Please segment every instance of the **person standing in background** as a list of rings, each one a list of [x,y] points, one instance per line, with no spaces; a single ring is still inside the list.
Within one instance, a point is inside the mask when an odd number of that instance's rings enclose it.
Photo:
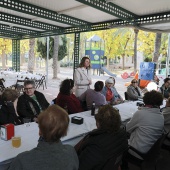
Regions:
[[[82,94],[88,89],[89,89],[91,84],[92,84],[91,76],[90,65],[90,59],[87,57],[83,57],[81,60],[79,67],[75,70],[74,77],[75,87],[76,87],[75,91],[75,95],[78,97]]]

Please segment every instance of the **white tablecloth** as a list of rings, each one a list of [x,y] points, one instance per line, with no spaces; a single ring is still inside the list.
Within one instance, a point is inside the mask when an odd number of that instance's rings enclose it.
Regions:
[[[22,143],[20,148],[13,148],[11,144],[11,140],[7,141],[1,140],[0,138],[0,169],[2,169],[1,164],[2,166],[6,163],[4,162],[9,163],[11,159],[15,157],[20,153],[26,151],[28,151],[36,147],[38,143],[39,136],[38,129],[38,124],[34,123],[30,123],[30,126],[26,127],[26,125],[15,126],[15,136],[21,136]],[[96,128],[96,123],[94,117],[95,116],[91,116],[91,111],[86,111],[88,112],[83,112],[75,114],[70,115],[70,122],[67,135],[61,139],[64,144],[70,144],[74,146],[85,134],[92,130]],[[121,116],[121,120],[124,121],[132,117],[133,113],[137,110],[136,102],[126,102],[128,103],[123,103],[119,105],[116,105],[116,108],[118,108]],[[71,117],[76,116],[74,115],[79,116],[84,118],[84,122],[82,125],[78,125],[71,123]]]
[[[34,79],[39,80],[43,77],[42,76],[30,73],[22,72],[5,71],[1,72],[0,77],[1,78],[2,78],[6,81],[3,83],[6,88],[16,84],[17,80],[23,80],[27,77],[29,79]],[[23,84],[24,83],[20,84],[23,85]]]

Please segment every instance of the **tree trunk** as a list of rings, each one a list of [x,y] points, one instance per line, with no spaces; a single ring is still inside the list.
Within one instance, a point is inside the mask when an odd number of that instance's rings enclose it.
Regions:
[[[21,55],[20,58],[20,64],[22,67],[25,61],[25,48],[24,51]]]
[[[6,59],[5,52],[6,51],[2,50],[2,68],[5,69],[6,67]]]
[[[137,39],[139,30],[138,29],[134,29],[135,35],[134,48],[134,71],[136,74],[137,68]]]
[[[157,63],[158,61],[159,56],[159,52],[161,44],[161,39],[162,33],[156,33],[155,44],[154,53],[153,62]],[[157,66],[158,66],[158,65],[157,64]]]
[[[53,79],[57,79],[58,77],[57,78],[58,70],[57,64],[58,62],[58,54],[59,40],[59,36],[54,36],[54,46],[53,61]]]
[[[57,64],[57,73],[60,73],[60,61],[58,61]]]
[[[126,69],[125,68],[125,54],[122,54],[122,70]]]
[[[107,66],[106,66],[108,70],[109,68],[109,62],[110,64],[109,60],[110,62],[109,57],[107,57]]]
[[[30,47],[29,51],[29,55],[28,68],[28,72],[29,72],[33,73],[35,62],[34,63],[35,57],[34,51],[35,43],[35,39],[30,39],[29,42],[29,49]]]

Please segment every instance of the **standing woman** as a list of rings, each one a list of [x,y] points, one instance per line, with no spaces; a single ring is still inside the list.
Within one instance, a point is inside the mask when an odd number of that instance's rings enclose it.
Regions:
[[[91,76],[90,65],[90,59],[87,57],[83,57],[81,60],[79,67],[75,70],[74,76],[75,86],[76,86],[75,95],[78,97],[88,89],[89,89],[91,84],[92,84]]]

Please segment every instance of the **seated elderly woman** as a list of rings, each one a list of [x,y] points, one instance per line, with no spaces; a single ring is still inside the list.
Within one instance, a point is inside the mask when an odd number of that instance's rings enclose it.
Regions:
[[[29,151],[24,152],[18,155],[12,162],[9,168],[9,170],[21,170],[25,169],[34,170],[56,170],[54,169],[63,170],[77,170],[78,168],[78,159],[75,151],[73,147],[68,145],[63,145],[60,140],[60,138],[66,135],[69,123],[69,119],[68,115],[65,110],[56,105],[53,105],[49,107],[38,116],[39,132],[40,137],[41,135],[41,140],[39,140],[37,147]]]
[[[1,97],[2,103],[2,105],[0,109],[0,125],[11,123],[15,124],[13,125],[17,125],[21,124],[21,122],[19,118],[16,113],[14,106],[14,101],[18,98],[18,94],[16,90],[8,89],[6,89],[3,93]]]
[[[108,78],[105,82],[105,86],[103,87],[102,94],[106,97],[106,101],[110,104],[116,105],[117,104],[121,103],[123,100],[119,94],[118,93],[115,87],[114,88],[115,83],[115,79],[114,81],[112,77]]]
[[[79,170],[96,170],[103,169],[106,165],[108,167],[104,169],[110,170],[116,169],[119,167],[113,167],[115,166],[113,165],[118,166],[120,165],[115,165],[115,161],[116,157],[121,155],[128,147],[128,145],[126,133],[123,129],[120,129],[121,121],[120,115],[118,110],[114,108],[110,105],[105,105],[100,108],[99,108],[98,112],[95,116],[97,129],[96,129],[92,131],[82,140],[75,146],[79,159]],[[111,165],[109,160],[112,160]]]
[[[83,110],[81,106],[81,104],[77,97],[73,94],[74,81],[71,79],[65,79],[65,80],[61,82],[60,89],[60,91],[56,99],[55,105],[56,104],[65,109],[68,113],[68,114],[79,113],[77,112],[82,112]]]
[[[113,81],[112,87],[111,88],[113,89],[114,93],[115,100],[118,101],[123,102],[123,99],[117,91],[115,87],[115,78],[114,77],[110,77]]]
[[[137,100],[142,99],[141,91],[139,87],[138,86],[138,81],[135,79],[134,78],[131,82],[131,83],[127,88],[128,101],[129,100],[133,100],[133,101]]]
[[[152,146],[161,136],[163,132],[164,124],[164,118],[160,111],[160,105],[162,105],[163,97],[161,93],[156,91],[145,92],[143,99],[144,105],[145,103],[144,107],[142,107],[137,111],[136,111],[131,119],[126,125],[126,131],[130,133],[129,145],[133,147],[139,151],[143,153],[147,153]],[[136,156],[133,152],[132,154],[140,159],[140,157]]]

